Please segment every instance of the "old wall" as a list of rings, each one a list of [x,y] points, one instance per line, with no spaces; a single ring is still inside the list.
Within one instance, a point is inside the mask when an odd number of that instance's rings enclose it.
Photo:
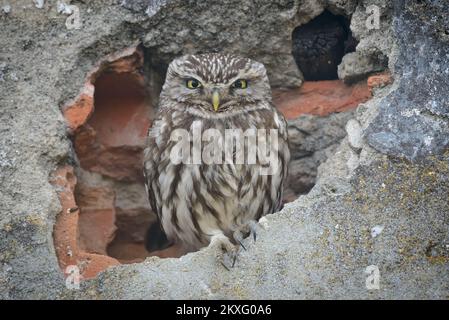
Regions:
[[[449,14],[445,1],[398,1],[393,5],[386,1],[339,1],[287,1],[226,2],[156,1],[157,5],[148,7],[147,1],[106,1],[85,2],[71,1],[81,9],[82,25],[80,29],[66,29],[67,14],[59,13],[54,2],[46,1],[43,8],[17,1],[8,1],[9,10],[3,4],[0,14],[0,298],[385,298],[447,298],[449,291],[449,213],[448,148],[449,140],[448,57],[449,27],[444,17]],[[144,263],[111,267],[94,279],[82,282],[81,290],[68,290],[59,267],[53,242],[53,225],[62,208],[56,193],[62,189],[50,184],[49,179],[55,168],[78,163],[61,110],[80,93],[87,75],[102,58],[142,41],[153,61],[154,75],[162,74],[165,64],[178,54],[196,51],[227,50],[251,56],[267,64],[273,87],[299,85],[303,79],[290,54],[292,29],[318,15],[326,7],[331,11],[349,15],[354,12],[351,25],[354,35],[360,41],[356,53],[363,57],[386,56],[395,83],[375,91],[375,98],[357,108],[354,119],[345,127],[348,135],[329,159],[318,169],[318,182],[310,193],[287,205],[281,213],[269,216],[256,244],[249,243],[231,273],[222,268],[216,258],[217,248],[209,248],[175,259],[148,258]],[[366,30],[367,4],[378,4],[381,10],[381,29]],[[367,290],[365,269],[371,265],[378,266],[381,277],[380,290]],[[356,62],[344,63],[346,72]]]

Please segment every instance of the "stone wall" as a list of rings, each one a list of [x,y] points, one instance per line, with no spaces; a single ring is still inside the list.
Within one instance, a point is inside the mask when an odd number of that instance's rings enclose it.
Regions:
[[[444,1],[333,1],[226,1],[199,2],[174,0],[148,2],[103,0],[88,2],[71,1],[79,8],[82,19],[81,29],[66,29],[67,14],[58,11],[55,1],[46,1],[41,9],[15,0],[0,8],[0,208],[0,298],[209,298],[448,298],[449,239],[448,168],[449,154],[448,57],[449,27],[445,18],[449,13]],[[334,154],[318,168],[316,184],[309,193],[286,205],[280,213],[268,216],[256,244],[248,241],[233,270],[227,271],[218,263],[216,248],[209,248],[175,259],[148,258],[142,263],[113,266],[90,280],[83,281],[79,290],[68,290],[57,257],[60,248],[53,246],[54,222],[62,217],[77,220],[77,212],[69,210],[74,204],[69,192],[74,184],[72,171],[54,171],[79,164],[70,136],[72,131],[63,117],[64,107],[81,95],[88,75],[103,58],[142,42],[149,60],[153,84],[160,83],[166,65],[174,56],[188,52],[219,50],[232,51],[258,59],[267,65],[273,87],[287,87],[301,85],[302,78],[291,55],[291,33],[298,25],[306,23],[321,13],[325,8],[332,12],[351,16],[351,29],[358,42],[357,59],[350,63],[343,61],[347,75],[356,74],[358,57],[387,59],[395,83],[374,90],[374,98],[358,107],[351,122],[345,126],[347,136],[337,146]],[[381,13],[380,28],[367,30],[365,22],[370,15],[365,9],[372,4],[378,5]],[[377,266],[381,276],[379,290],[368,290],[366,286],[366,267]],[[80,261],[87,261],[93,272],[109,263],[79,249]],[[69,261],[76,252],[61,248]],[[379,77],[370,83],[383,83]],[[366,74],[377,70],[374,65]],[[64,196],[62,204],[57,193]]]

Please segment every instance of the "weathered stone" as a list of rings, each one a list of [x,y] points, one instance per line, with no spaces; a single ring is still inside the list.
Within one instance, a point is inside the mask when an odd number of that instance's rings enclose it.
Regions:
[[[394,6],[398,16],[394,25],[397,41],[398,50],[394,64],[395,72],[401,76],[397,84],[397,88],[382,101],[378,116],[371,123],[365,134],[369,144],[380,151],[395,156],[404,157],[410,160],[416,160],[444,152],[449,146],[449,85],[448,80],[449,40],[443,31],[449,32],[449,28],[438,18],[424,22],[422,18],[435,11],[436,17],[447,15],[449,8],[440,1],[430,4],[423,5],[415,4],[406,4],[401,1]]]
[[[365,1],[359,1],[359,2],[352,16],[351,23],[351,29],[354,36],[359,41],[356,51],[364,56],[368,56],[374,58],[381,58],[389,56],[391,50],[395,43],[394,36],[391,23],[394,10],[395,3],[385,0],[375,0]]]
[[[352,83],[360,80],[365,78],[369,75],[376,72],[383,71],[387,66],[387,61],[382,57],[376,57],[364,55],[359,52],[353,52],[345,55],[341,63],[338,67],[338,77],[343,80],[347,83]]]
[[[286,59],[291,46],[285,46],[296,23],[284,29],[292,2],[255,1],[245,10],[243,1],[197,3],[169,1],[150,17],[144,12],[135,13],[111,1],[76,2],[83,14],[82,30],[66,30],[65,25],[66,16],[58,14],[54,6],[47,10],[25,8],[12,2],[10,14],[1,16],[0,58],[8,67],[0,88],[0,287],[0,297],[7,299],[102,298],[106,299],[153,298],[265,298],[316,299],[320,298],[361,299],[446,299],[449,294],[448,255],[449,209],[447,199],[449,191],[447,100],[447,8],[445,1],[363,1],[358,1],[350,26],[360,42],[356,51],[385,54],[395,83],[375,91],[375,98],[357,108],[356,117],[364,133],[363,147],[356,155],[345,137],[334,153],[318,170],[318,181],[309,194],[286,205],[282,212],[264,218],[265,229],[259,231],[256,244],[247,239],[234,268],[229,272],[219,264],[217,248],[209,248],[174,259],[147,258],[143,263],[110,267],[93,279],[83,281],[80,290],[68,290],[56,256],[68,248],[55,248],[52,237],[54,221],[69,209],[57,196],[65,187],[47,182],[53,171],[66,163],[76,164],[60,108],[79,94],[87,75],[105,55],[133,45],[138,38],[144,40],[148,47],[147,55],[166,62],[179,53],[214,49],[246,54],[257,47],[255,56],[266,61],[275,85],[298,83],[299,74],[290,70],[292,58]],[[96,272],[119,262],[113,258],[79,252],[79,261],[90,262],[87,267]],[[379,30],[366,30],[366,7],[372,3],[381,5],[382,17]],[[322,12],[323,2],[301,1],[300,8],[308,14],[298,13],[296,19],[306,22]],[[366,286],[368,266],[378,266],[380,274],[380,290],[369,290]],[[373,238],[372,229],[383,225],[383,231]],[[24,37],[34,40],[34,45],[23,46]],[[81,263],[82,274],[89,275]],[[67,230],[74,224],[68,221]]]
[[[356,52],[348,53],[343,59],[338,69],[339,78],[345,80],[345,82],[352,82],[357,81],[372,73],[386,69],[389,63],[388,54],[391,50],[394,43],[391,27],[393,8],[393,2],[384,0],[376,0],[372,1],[361,1],[358,5],[353,13],[351,21],[351,30],[354,36],[359,42],[357,45]]]
[[[294,28],[299,25],[307,22],[322,12],[324,8],[321,4],[311,1],[288,1],[284,0],[275,2],[263,0],[247,2],[237,1],[229,1],[224,6],[222,1],[214,1],[206,3],[199,3],[193,6],[188,2],[177,0],[171,1],[158,1],[146,11],[151,12],[151,19],[144,25],[147,30],[143,43],[152,53],[158,57],[158,63],[167,65],[175,56],[188,53],[215,51],[219,50],[244,55],[252,58],[265,64],[270,81],[274,87],[298,87],[302,82],[302,76],[291,54],[292,46],[291,35]],[[160,6],[166,10],[156,11]]]
[[[363,147],[362,134],[363,134],[362,129],[359,122],[355,119],[351,119],[347,122],[346,126],[346,130],[348,138],[348,141],[351,146],[356,149],[360,149]]]
[[[349,17],[352,15],[355,10],[357,6],[357,3],[352,1],[332,0],[325,0],[324,3],[326,3],[327,9],[334,14],[343,15]]]
[[[294,120],[288,121],[289,142],[291,150],[291,161],[289,167],[289,174],[286,183],[284,201],[288,202],[302,194],[306,193],[315,185],[317,176],[317,168],[334,154],[342,139],[346,136],[345,125],[355,115],[351,110],[343,113],[335,113],[324,117],[320,116],[304,115]]]

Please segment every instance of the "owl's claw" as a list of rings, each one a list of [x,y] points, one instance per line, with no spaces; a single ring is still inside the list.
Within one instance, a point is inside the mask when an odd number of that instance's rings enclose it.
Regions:
[[[246,248],[243,243],[244,238],[241,231],[240,230],[236,230],[235,232],[234,230],[233,236],[234,240],[238,243],[239,243],[242,248],[246,251]]]
[[[255,242],[256,242],[257,236],[257,229],[261,226],[255,220],[251,220],[249,221],[248,221],[247,225],[250,231],[250,234],[252,234],[254,241]]]
[[[236,261],[239,248],[233,244],[228,237],[223,234],[219,234],[212,237],[210,244],[210,246],[219,246],[222,251],[221,263],[228,271],[235,266]]]
[[[221,262],[221,263],[225,269],[227,269],[229,272],[230,270],[226,264],[222,261]]]
[[[246,223],[235,230],[232,235],[234,242],[239,245],[234,245],[228,237],[221,233],[214,235],[211,239],[210,246],[214,246],[219,245],[222,251],[223,251],[222,256],[221,263],[228,271],[235,266],[236,261],[240,246],[244,251],[248,250],[244,244],[244,239],[250,235],[251,235],[256,243],[258,229],[264,227],[254,220],[251,220]]]
[[[234,237],[239,243],[242,243],[243,239],[242,233],[243,234],[247,236],[252,235],[254,242],[256,242],[258,229],[262,227],[258,222],[254,220],[250,220],[239,229],[238,231],[234,232]],[[240,236],[242,237],[238,239],[236,238],[235,237],[236,232]]]
[[[229,272],[231,268],[234,268],[237,257],[237,249],[234,245],[234,247],[231,252],[227,252],[223,253],[223,259],[221,262],[224,267],[225,267]]]

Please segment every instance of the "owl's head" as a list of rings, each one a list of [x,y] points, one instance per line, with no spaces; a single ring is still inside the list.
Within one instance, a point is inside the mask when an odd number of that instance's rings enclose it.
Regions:
[[[271,91],[265,68],[261,63],[245,58],[229,54],[209,53],[211,54],[187,55],[174,60],[169,66],[166,79],[161,95],[161,102],[181,108],[185,108],[185,111],[208,117],[218,117],[264,108],[269,108],[271,101]]]

